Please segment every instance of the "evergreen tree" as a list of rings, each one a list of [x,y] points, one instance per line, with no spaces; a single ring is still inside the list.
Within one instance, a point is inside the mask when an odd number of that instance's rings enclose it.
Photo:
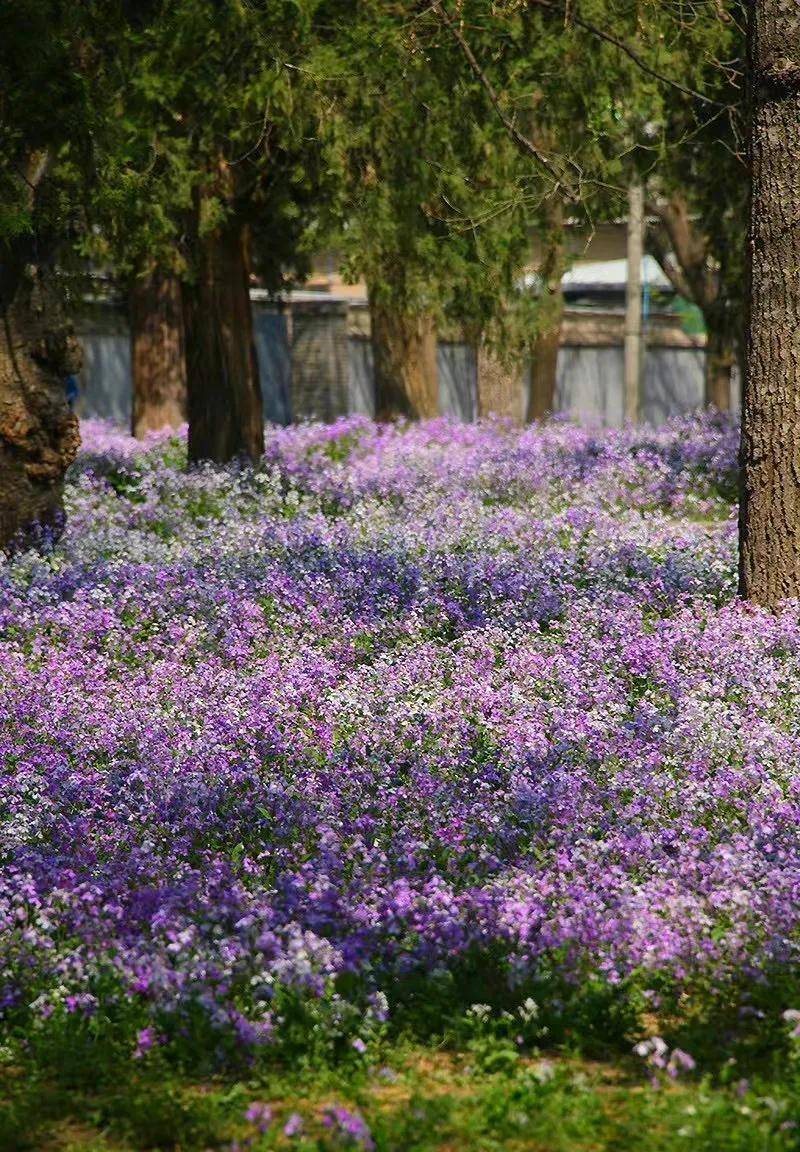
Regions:
[[[378,417],[429,416],[437,413],[436,331],[451,326],[476,344],[487,334],[507,348],[530,325],[534,301],[521,289],[520,276],[530,250],[529,226],[531,190],[524,187],[523,163],[497,123],[485,117],[482,94],[432,12],[416,13],[414,5],[366,3],[338,15],[328,42],[318,48],[316,62],[331,104],[321,126],[326,159],[338,178],[339,194],[327,213],[329,241],[341,252],[345,274],[352,280],[365,279],[368,285]]]
[[[458,50],[464,72],[483,101],[472,113],[504,133],[524,163],[517,184],[527,209],[528,226],[538,240],[538,298],[525,349],[531,361],[527,419],[539,419],[553,411],[563,300],[560,284],[570,258],[565,228],[590,233],[598,221],[617,218],[623,211],[629,180],[637,179],[640,162],[633,145],[645,108],[659,110],[660,78],[643,70],[624,47],[641,36],[639,3],[610,0],[586,0],[580,5],[537,0],[525,5],[477,0],[456,5],[437,0],[432,12]]]
[[[572,221],[612,218],[624,213],[627,184],[647,178],[651,195],[650,209],[658,224],[649,233],[649,246],[678,290],[702,309],[708,332],[706,400],[727,408],[731,370],[742,320],[742,234],[746,183],[739,153],[736,78],[741,46],[740,5],[709,5],[698,0],[685,0],[678,12],[653,0],[531,0],[527,5],[473,2],[450,6],[441,0],[433,6],[481,83],[498,121],[540,178],[549,179],[554,192],[543,202],[551,206],[551,219],[539,225],[550,238],[543,265],[554,328],[539,326],[544,355],[534,359],[530,414],[537,417],[552,407],[553,350],[557,347],[556,269],[560,263],[553,209],[563,195]],[[536,92],[540,111],[526,117],[520,111],[521,94]]]
[[[284,265],[292,262],[304,224],[297,209],[306,200],[316,167],[308,143],[313,140],[313,107],[300,65],[313,27],[313,4],[274,3],[256,5],[232,0],[181,0],[156,5],[141,20],[132,19],[115,56],[119,123],[93,207],[102,223],[100,249],[149,299],[134,320],[159,306],[159,292],[173,300],[175,281],[180,281],[182,335],[178,330],[178,311],[172,307],[173,331],[154,359],[156,372],[183,342],[191,460],[259,459],[263,451],[263,415],[249,299],[255,236],[259,270],[270,287],[278,284]],[[142,407],[154,406],[152,385]]]

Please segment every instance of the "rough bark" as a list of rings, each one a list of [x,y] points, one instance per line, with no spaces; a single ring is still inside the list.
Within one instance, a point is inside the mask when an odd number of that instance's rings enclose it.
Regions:
[[[748,248],[749,308],[741,449],[742,485],[740,508],[740,594],[770,608],[786,598],[800,598],[800,187],[797,176],[800,166],[800,7],[795,0],[758,0],[751,6],[748,35],[751,195]]]
[[[24,253],[6,256],[0,288],[0,549],[35,543],[45,529],[50,536],[57,536],[63,525],[63,478],[79,447],[78,420],[66,404],[65,377],[80,370],[80,348],[65,315],[61,284],[50,264],[26,262]]]
[[[260,460],[264,450],[263,412],[249,293],[249,261],[247,228],[235,213],[215,229],[202,235],[199,226],[201,207],[198,196],[191,240],[194,258],[194,277],[182,290],[186,355],[187,403],[189,424],[188,453],[190,462],[207,460],[222,463],[238,459]]]
[[[154,269],[145,275],[135,279],[130,287],[129,308],[133,396],[132,411],[132,434],[141,439],[146,433],[167,427],[176,428],[186,422],[187,411],[185,355],[180,281],[173,275]]]
[[[373,295],[369,298],[375,386],[376,420],[389,420],[401,417],[422,419],[436,416],[439,412],[436,327],[430,315],[408,315],[388,302],[378,299]]]
[[[542,283],[541,326],[531,346],[530,383],[525,419],[527,423],[544,419],[553,413],[555,406],[558,355],[560,346],[562,320],[564,307],[561,283],[564,267],[563,207],[561,200],[551,200],[546,207],[546,229],[544,254],[539,273]]]

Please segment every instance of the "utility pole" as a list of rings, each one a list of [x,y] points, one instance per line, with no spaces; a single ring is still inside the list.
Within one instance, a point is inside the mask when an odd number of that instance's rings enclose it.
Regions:
[[[636,422],[639,417],[642,356],[642,310],[641,273],[644,242],[644,188],[640,181],[629,185],[629,200],[627,230],[627,275],[624,358],[624,416],[627,421]]]

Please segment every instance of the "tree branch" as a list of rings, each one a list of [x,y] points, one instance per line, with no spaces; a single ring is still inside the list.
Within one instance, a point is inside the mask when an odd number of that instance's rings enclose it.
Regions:
[[[584,29],[592,35],[612,45],[625,54],[641,71],[680,92],[713,107],[726,108],[731,106],[717,101],[696,90],[679,83],[648,65],[630,46],[610,33],[586,20],[570,8],[569,13],[569,22]],[[528,0],[531,5],[546,9],[567,11],[566,0]]]
[[[651,228],[647,230],[646,241],[646,248],[656,260],[667,277],[676,293],[689,300],[693,300],[693,293],[690,286],[683,273],[672,257],[668,246],[660,232]]]
[[[715,304],[719,291],[719,285],[716,277],[709,271],[707,263],[708,252],[706,239],[696,228],[691,219],[688,206],[681,195],[673,195],[669,199],[656,201],[648,205],[649,210],[658,217],[666,233],[676,260],[691,291],[691,297],[698,306],[705,310]]]
[[[433,0],[431,10],[435,13],[457,43],[473,74],[484,89],[497,115],[509,136],[521,151],[533,158],[538,167],[554,182],[557,190],[561,190],[568,200],[579,202],[581,197],[563,178],[553,163],[516,125],[503,110],[498,96],[491,82],[479,63],[459,28],[446,11],[440,0]]]

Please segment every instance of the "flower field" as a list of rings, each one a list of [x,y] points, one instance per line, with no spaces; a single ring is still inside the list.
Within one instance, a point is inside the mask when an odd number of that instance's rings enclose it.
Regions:
[[[83,425],[84,449],[68,483],[68,532],[46,555],[23,554],[0,570],[1,789],[0,1002],[5,1035],[39,1061],[97,1043],[133,1069],[156,1057],[216,1074],[269,1056],[362,1059],[395,1027],[430,1036],[478,1002],[512,1019],[517,1047],[563,1042],[630,1045],[655,1029],[710,1028],[709,1048],[785,1034],[782,1012],[795,1008],[800,917],[800,632],[796,611],[774,617],[736,602],[735,429],[719,419],[695,417],[662,428],[596,432],[561,423],[519,431],[500,424],[379,427],[361,419],[269,431],[263,471],[186,470],[180,442],[157,437],[145,447],[103,425]]]

